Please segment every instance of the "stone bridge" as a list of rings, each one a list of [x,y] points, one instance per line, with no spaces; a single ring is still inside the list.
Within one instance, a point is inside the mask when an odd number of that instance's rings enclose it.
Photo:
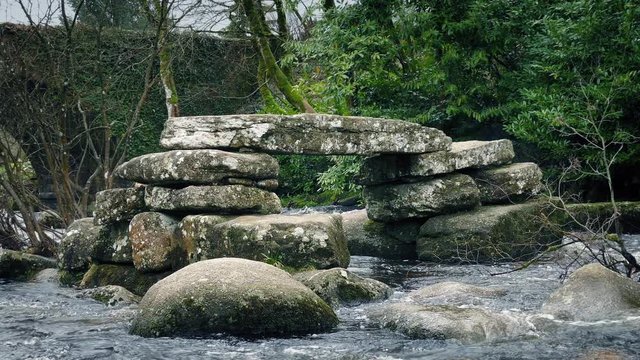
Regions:
[[[95,217],[78,221],[70,226],[61,254],[62,267],[70,271],[85,271],[90,263],[115,265],[152,275],[174,270],[201,260],[220,257],[238,257],[275,263],[294,269],[348,267],[350,254],[404,257],[443,261],[492,261],[503,256],[518,257],[533,253],[543,240],[531,237],[539,224],[523,216],[535,212],[536,203],[514,204],[528,199],[540,190],[541,171],[534,163],[512,163],[514,152],[510,140],[454,142],[440,130],[398,120],[316,114],[297,115],[237,115],[170,118],[166,123],[160,142],[167,152],[144,155],[122,164],[115,172],[118,177],[137,183],[133,188],[106,190],[97,195]],[[363,185],[366,210],[340,214],[281,215],[281,204],[276,194],[279,166],[272,154],[367,155],[356,182]],[[83,281],[88,286],[102,285],[88,274]],[[88,247],[78,247],[77,243],[91,243]]]

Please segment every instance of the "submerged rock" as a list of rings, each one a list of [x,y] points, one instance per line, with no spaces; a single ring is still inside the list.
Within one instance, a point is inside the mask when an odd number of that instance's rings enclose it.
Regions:
[[[508,261],[531,258],[552,243],[561,239],[550,231],[544,231],[544,225],[543,206],[536,201],[524,204],[480,207],[478,210],[434,217],[427,220],[421,228],[417,244],[418,257],[422,260],[435,262],[466,263]]]
[[[454,339],[468,344],[486,341],[499,340],[527,335],[535,329],[522,319],[516,317],[479,308],[459,307],[447,305],[435,305],[427,306],[409,303],[394,303],[376,307],[369,311],[368,316],[373,323],[381,327],[397,331],[413,339]]]
[[[240,185],[226,185],[224,186],[191,186],[180,189],[175,189],[159,187],[151,187],[147,189],[145,200],[150,209],[154,210],[175,211],[189,211],[204,212],[216,214],[245,214],[249,213],[266,214],[281,213],[281,206],[279,198],[275,193],[251,187]]]
[[[144,195],[145,190],[144,187],[135,187],[131,188],[124,188],[110,189],[101,191],[96,194],[96,206],[94,214],[94,221],[96,225],[102,225],[129,220],[139,213],[146,211],[147,208],[145,204]]]
[[[206,149],[204,150],[178,150],[144,155],[134,158],[119,166],[113,173],[117,176],[135,182],[154,185],[220,185],[229,184],[232,178],[235,184],[239,180],[244,180],[259,187],[263,187],[270,184],[261,181],[268,180],[272,181],[278,177],[279,167],[277,159],[265,154],[237,153]]]
[[[141,298],[123,287],[116,285],[108,285],[104,286],[82,290],[76,297],[81,298],[90,298],[103,303],[108,306],[127,305],[137,304]]]
[[[450,151],[442,151],[413,155],[381,155],[368,158],[364,161],[357,179],[358,183],[365,185],[372,185],[395,181],[401,179],[410,180],[454,172],[458,170],[469,168],[478,168],[486,166],[504,164],[509,162],[515,157],[511,141],[503,139],[492,141],[476,141],[454,142]]]
[[[93,264],[89,270],[84,275],[79,285],[82,288],[91,288],[100,287],[108,285],[118,285],[123,287],[135,294],[141,296],[154,284],[159,280],[167,276],[169,273],[157,273],[147,274],[137,271],[134,266],[130,265],[106,264]]]
[[[196,216],[186,217],[180,226],[180,248],[188,250],[187,257],[195,261],[220,257],[237,257],[268,262],[294,268],[329,268],[339,266],[344,267],[348,266],[350,257],[341,224],[341,219],[338,215],[318,214],[309,214],[305,215],[286,215],[240,216],[227,221],[223,217],[209,216]]]
[[[61,269],[69,271],[82,271],[89,267],[92,258],[96,252],[96,247],[99,243],[99,239],[101,235],[102,226],[94,225],[94,218],[83,218],[75,221],[69,226],[65,235],[60,244],[58,252],[58,265]]]
[[[173,264],[172,256],[174,239],[176,235],[176,231],[178,227],[179,219],[157,212],[146,212],[137,215],[132,219],[129,228],[129,235],[131,243],[133,262],[137,270],[143,272],[155,272],[169,270]]]
[[[320,114],[276,115],[253,115],[242,115],[177,117],[166,120],[160,142],[161,146],[168,149],[195,149],[208,148],[231,149],[251,149],[255,151],[280,154],[317,154],[332,155],[351,154],[349,155],[388,153],[422,153],[449,149],[451,141],[442,131],[403,121],[374,118],[354,117]]]
[[[294,279],[286,272],[268,264],[238,258],[223,258],[203,261],[190,265],[161,280],[146,293],[140,305],[140,312],[133,322],[131,329],[132,334],[148,337],[173,336],[211,335],[220,333],[249,336],[285,336],[328,331],[338,323],[338,319],[330,307],[312,291]]]
[[[398,228],[405,228],[400,224],[392,223],[386,224],[373,221],[368,218],[366,210],[355,210],[341,213],[343,228],[350,254],[355,255],[372,256],[396,259],[416,259],[415,243],[420,225],[418,225],[414,235],[411,231],[405,232],[396,229],[396,224]],[[390,235],[387,230],[390,230],[400,236]]]
[[[427,286],[411,292],[409,295],[411,299],[417,303],[425,305],[445,304],[454,305],[466,305],[475,304],[479,298],[495,298],[504,296],[507,294],[506,290],[499,288],[482,287],[463,283],[446,281]]]
[[[560,319],[569,320],[595,321],[615,318],[640,309],[640,284],[628,278],[614,272],[599,264],[594,263],[582,267],[570,275],[568,279],[561,287],[551,294],[543,306],[542,312],[553,315]]]
[[[454,174],[436,178],[422,182],[406,184],[388,184],[366,187],[362,193],[365,201],[368,215],[372,220],[387,222],[416,218],[425,218],[474,208],[480,204],[478,188],[470,176],[459,174]]]
[[[337,307],[341,305],[357,305],[368,302],[387,299],[394,292],[389,286],[379,281],[358,276],[343,268],[332,268],[334,269],[309,271],[293,274],[294,278],[302,283],[313,291],[325,301],[333,307]]]
[[[490,203],[511,202],[529,198],[534,195],[538,194],[542,186],[542,172],[536,163],[517,163],[497,168],[483,170],[473,173],[472,175],[480,191],[481,203]]]
[[[52,259],[37,255],[30,254],[18,251],[4,249],[0,248],[0,278],[22,280],[28,280],[32,278],[40,271],[47,268],[55,268],[57,265],[55,259]]]

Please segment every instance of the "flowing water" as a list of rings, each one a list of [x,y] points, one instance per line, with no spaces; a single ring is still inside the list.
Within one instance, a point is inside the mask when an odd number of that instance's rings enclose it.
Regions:
[[[136,310],[132,307],[109,308],[93,300],[76,298],[76,290],[59,287],[52,283],[30,283],[0,282],[0,360],[9,359],[481,359],[578,359],[589,354],[589,359],[614,359],[604,356],[613,354],[625,359],[640,358],[640,318],[634,314],[622,319],[592,323],[578,322],[557,322],[553,331],[535,333],[525,339],[513,339],[469,345],[464,345],[452,340],[412,340],[386,329],[377,329],[368,323],[365,313],[368,305],[341,308],[337,310],[341,323],[336,330],[330,333],[283,339],[268,339],[250,340],[225,336],[197,339],[170,338],[146,339],[128,334],[129,323]],[[416,262],[397,262],[368,257],[353,256],[350,269],[356,273],[383,281],[395,288],[392,301],[402,299],[408,291],[442,281],[458,281],[487,286],[499,286],[508,290],[508,296],[477,305],[516,314],[533,314],[537,312],[548,295],[561,284],[564,269],[554,263],[539,264],[520,271],[494,277],[490,274],[511,269],[515,264],[496,266],[453,266],[420,264]],[[637,249],[640,242],[640,235],[626,237]]]

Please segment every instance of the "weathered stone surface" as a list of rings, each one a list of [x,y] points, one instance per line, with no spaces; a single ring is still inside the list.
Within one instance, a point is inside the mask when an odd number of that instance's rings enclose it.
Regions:
[[[144,199],[144,187],[135,187],[131,188],[120,188],[101,191],[96,194],[96,207],[94,213],[94,221],[96,225],[102,225],[122,221],[129,220],[138,213],[146,211],[146,207]]]
[[[299,281],[316,293],[322,299],[333,307],[337,307],[343,305],[357,305],[368,302],[382,300],[386,299],[393,294],[393,290],[387,285],[379,281],[373,279],[363,278],[348,271],[342,268],[332,268],[334,269],[323,270],[307,271],[299,273],[293,275],[295,279]]]
[[[427,286],[411,292],[409,295],[412,300],[419,304],[426,305],[477,305],[482,302],[481,300],[485,298],[496,298],[505,296],[507,293],[505,289],[490,287],[484,287],[468,284],[456,282],[448,282],[442,282]]]
[[[76,297],[81,298],[90,298],[103,303],[108,306],[125,306],[139,303],[141,299],[140,296],[134,294],[122,286],[114,285],[101,286],[101,287],[86,289],[77,294]]]
[[[378,326],[392,329],[414,339],[455,339],[467,344],[485,341],[499,340],[526,335],[534,329],[522,319],[516,317],[479,308],[458,307],[447,305],[434,305],[428,306],[409,303],[405,302],[376,307],[369,311],[368,316],[371,321]]]
[[[176,150],[166,152],[143,155],[132,159],[118,167],[113,174],[117,176],[132,181],[146,184],[157,185],[215,185],[238,184],[238,180],[243,181],[241,185],[258,186],[273,185],[260,182],[267,179],[273,180],[278,177],[279,167],[277,159],[265,154],[235,153],[216,150]]]
[[[93,262],[108,263],[118,263],[133,264],[133,259],[131,241],[129,237],[129,222],[125,221],[102,226],[99,234],[92,258]]]
[[[524,204],[481,207],[475,211],[439,216],[428,219],[421,228],[417,244],[418,257],[423,260],[438,262],[469,263],[481,262],[510,261],[529,258],[535,255],[551,243],[561,240],[549,231],[541,231],[543,227],[542,205],[538,201]]]
[[[22,280],[28,280],[35,276],[40,271],[47,268],[55,268],[57,265],[55,260],[48,258],[18,251],[8,250],[0,248],[0,278],[4,278]]]
[[[205,148],[236,149],[246,148],[261,152],[284,154],[323,154],[327,155],[395,153],[422,153],[450,149],[451,140],[442,131],[403,121],[358,117],[350,117],[322,114],[299,114],[297,115],[237,115],[181,117],[171,118],[166,121],[160,142],[161,146],[168,149],[201,149]]]
[[[108,285],[118,285],[123,287],[135,294],[141,296],[154,284],[159,280],[167,276],[169,273],[156,273],[148,274],[137,271],[134,266],[130,265],[108,264],[93,264],[89,270],[85,273],[80,282],[79,286],[83,288],[89,288],[100,287]]]
[[[607,319],[613,319],[620,316],[628,315],[629,311],[637,311],[640,307],[640,284],[608,269],[599,264],[594,263],[582,267],[571,274],[566,282],[550,296],[543,306],[542,311],[547,314],[551,314],[560,319],[569,320],[595,321]]]
[[[338,319],[330,307],[309,289],[294,279],[284,271],[265,263],[235,258],[224,258],[202,261],[188,266],[176,272],[154,285],[145,295],[140,305],[140,312],[133,322],[130,333],[147,337],[205,335],[220,333],[255,336],[289,335],[320,332],[330,330],[338,323]]]
[[[293,268],[316,268],[347,267],[350,257],[341,224],[341,219],[338,215],[318,214],[288,215],[242,216],[224,222],[220,217],[198,216],[185,217],[180,227],[180,241],[184,243],[181,248],[190,249],[189,253],[197,260],[225,257],[237,257],[262,261],[269,261]]]
[[[174,237],[178,228],[179,219],[157,212],[147,212],[136,215],[132,220],[129,227],[129,237],[131,242],[133,261],[136,269],[141,272],[155,272],[169,270],[172,265],[172,257]]]
[[[222,214],[244,214],[248,213],[271,214],[282,212],[279,197],[274,193],[259,189],[240,185],[227,185],[225,186],[191,186],[180,189],[174,189],[159,187],[151,187],[147,189],[145,200],[148,206],[153,210],[203,212]]]
[[[363,193],[369,218],[376,221],[389,222],[415,218],[426,218],[438,215],[470,209],[479,205],[479,191],[472,178],[466,175],[458,174],[452,174],[417,183],[384,185],[365,187]]]
[[[395,181],[400,179],[413,180],[440,174],[444,174],[467,168],[479,168],[491,165],[505,164],[511,161],[515,155],[511,141],[503,139],[492,141],[476,141],[454,142],[450,151],[442,151],[413,155],[381,155],[367,158],[364,162],[357,180],[362,185],[372,185]]]
[[[70,271],[78,271],[87,269],[96,251],[102,229],[102,226],[95,226],[93,218],[83,218],[75,221],[69,226],[65,235],[60,244],[58,251],[58,266],[62,269]]]
[[[180,268],[192,263],[216,257],[218,257],[220,251],[215,248],[220,241],[213,240],[220,234],[213,229],[217,225],[235,218],[233,216],[213,215],[188,215],[180,221],[173,246],[176,250],[173,257],[173,265],[174,269]]]
[[[538,193],[541,188],[542,173],[539,167],[534,163],[518,163],[492,169],[480,170],[472,175],[480,191],[482,203],[496,203],[512,201],[530,197]]]
[[[386,224],[372,221],[368,218],[366,210],[355,210],[341,213],[343,228],[350,254],[355,255],[372,256],[396,259],[416,259],[415,243],[419,228],[419,224],[413,236],[410,231],[406,233],[402,232],[405,236],[394,236],[388,233],[388,231],[400,233],[400,230],[396,231],[393,225],[404,228],[404,223],[392,223]]]

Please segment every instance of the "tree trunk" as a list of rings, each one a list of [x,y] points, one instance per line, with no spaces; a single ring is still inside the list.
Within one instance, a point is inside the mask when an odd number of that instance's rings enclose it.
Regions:
[[[258,49],[268,76],[273,81],[289,103],[300,112],[314,113],[315,111],[303,96],[294,88],[286,75],[278,65],[269,43],[269,30],[267,26],[264,14],[259,6],[255,6],[254,0],[242,0],[243,8],[249,24],[251,33],[255,36]]]

